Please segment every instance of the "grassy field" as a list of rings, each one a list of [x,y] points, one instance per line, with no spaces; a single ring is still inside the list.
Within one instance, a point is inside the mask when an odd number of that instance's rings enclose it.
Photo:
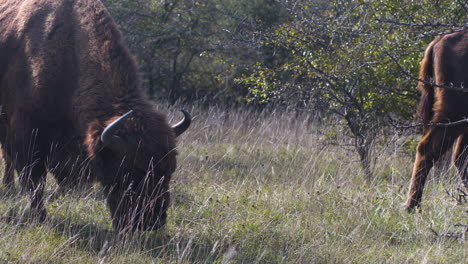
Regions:
[[[90,190],[65,194],[58,193],[51,176],[47,189],[49,219],[43,225],[28,223],[25,219],[28,203],[27,197],[0,187],[0,229],[0,263],[465,263],[468,259],[466,228],[468,221],[468,204],[456,202],[457,188],[460,183],[452,166],[436,170],[432,174],[423,198],[423,211],[409,214],[402,210],[412,166],[413,156],[402,146],[407,138],[389,136],[389,144],[376,147],[375,182],[370,186],[366,184],[355,153],[344,148],[348,139],[343,137],[335,144],[328,144],[329,128],[308,121],[313,117],[282,113],[256,114],[252,112],[235,110],[223,111],[215,107],[203,110],[199,107],[188,108],[196,117],[191,129],[179,139],[179,165],[171,184],[173,201],[169,211],[168,224],[161,231],[140,233],[126,240],[118,239],[113,232],[104,196],[97,185]],[[178,119],[180,114],[173,112],[169,116]]]

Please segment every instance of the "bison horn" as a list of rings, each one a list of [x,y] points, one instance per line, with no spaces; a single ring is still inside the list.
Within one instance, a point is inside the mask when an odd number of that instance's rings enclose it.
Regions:
[[[192,119],[191,115],[186,110],[182,109],[181,110],[184,115],[184,119],[183,119],[178,123],[173,126],[172,127],[174,131],[176,137],[177,137],[187,130],[191,123]]]
[[[115,149],[119,151],[123,151],[124,149],[123,143],[121,139],[117,136],[114,135],[114,133],[121,125],[121,124],[133,114],[133,110],[130,110],[130,111],[126,113],[119,118],[114,121],[106,127],[101,135],[101,140],[105,146],[108,146]]]

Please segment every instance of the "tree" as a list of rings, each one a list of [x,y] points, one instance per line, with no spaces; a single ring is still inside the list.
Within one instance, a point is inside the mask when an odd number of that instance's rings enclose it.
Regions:
[[[174,101],[182,97],[193,98],[216,94],[226,99],[243,93],[235,90],[235,86],[232,81],[237,74],[262,56],[253,32],[262,31],[280,20],[282,16],[277,2],[273,0],[241,0],[237,1],[221,0],[207,0],[203,1],[183,0],[166,0],[162,1],[146,0],[131,1],[127,0],[105,0],[106,5],[124,33],[132,51],[137,55],[150,96],[161,95]]]

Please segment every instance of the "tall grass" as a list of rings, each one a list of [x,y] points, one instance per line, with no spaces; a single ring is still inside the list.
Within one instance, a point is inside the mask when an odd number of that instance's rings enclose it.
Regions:
[[[42,225],[29,223],[26,214],[28,198],[0,188],[0,212],[2,216],[0,242],[0,263],[250,263],[462,263],[468,259],[466,247],[467,204],[458,202],[445,191],[455,194],[459,181],[452,166],[433,172],[423,198],[423,210],[409,215],[399,207],[404,202],[414,157],[403,147],[408,137],[392,136],[376,146],[376,163],[374,184],[367,186],[356,155],[345,147],[350,139],[344,135],[329,133],[331,129],[312,114],[298,114],[285,111],[259,113],[246,109],[227,109],[194,105],[187,109],[196,117],[191,128],[178,139],[178,169],[171,182],[172,204],[169,210],[168,224],[160,231],[141,233],[122,241],[112,230],[104,196],[98,185],[87,191],[59,193],[51,177],[47,186],[49,219]],[[181,117],[174,107],[163,106],[172,121]],[[329,144],[331,134],[335,144]]]

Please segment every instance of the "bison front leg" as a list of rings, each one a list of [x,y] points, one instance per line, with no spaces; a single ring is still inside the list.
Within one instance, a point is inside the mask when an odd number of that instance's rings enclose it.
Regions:
[[[458,139],[456,143],[456,144],[452,158],[458,170],[458,173],[461,179],[464,186],[468,189],[468,173],[467,169],[468,165],[468,135],[461,135]]]
[[[16,168],[21,171],[19,179],[22,186],[24,190],[28,192],[30,196],[30,213],[32,218],[40,222],[44,221],[47,215],[43,199],[43,195],[44,191],[46,176],[46,169],[41,159],[36,159],[33,163],[28,166],[22,166],[22,169]]]
[[[7,157],[15,157],[15,162],[12,162],[18,173],[21,190],[28,193],[30,197],[30,213],[32,218],[37,221],[42,222],[46,219],[46,210],[44,205],[43,196],[46,178],[46,167],[44,162],[45,157],[43,149],[47,146],[46,141],[44,138],[39,137],[38,130],[23,129],[18,131],[23,131],[25,134],[17,133],[8,140],[12,142],[11,146],[15,146],[14,150],[7,147]],[[25,131],[32,131],[29,134]]]
[[[8,154],[7,154],[5,149],[3,148],[0,150],[4,160],[4,166],[3,177],[2,181],[5,186],[10,189],[13,189],[14,187],[14,168],[12,160]]]
[[[452,144],[455,137],[452,128],[447,128],[435,127],[430,129],[419,143],[417,147],[416,157],[406,202],[404,204],[405,208],[410,211],[420,205],[424,188],[429,172],[433,165],[447,150]]]

